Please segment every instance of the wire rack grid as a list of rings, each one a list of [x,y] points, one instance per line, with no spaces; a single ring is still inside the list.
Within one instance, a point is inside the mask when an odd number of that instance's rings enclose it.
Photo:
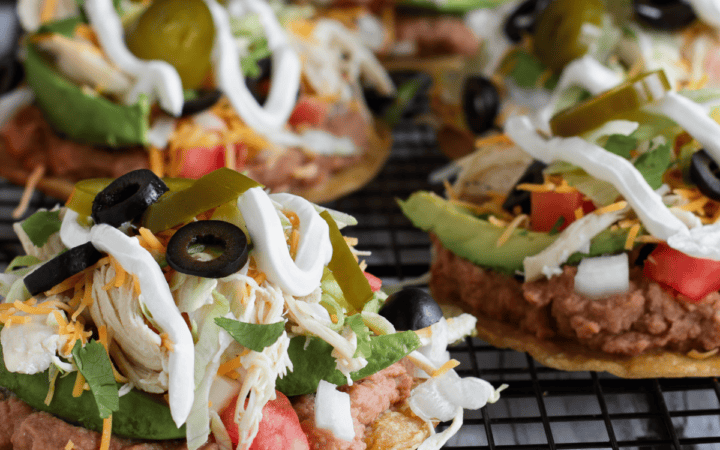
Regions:
[[[496,349],[477,339],[468,339],[450,350],[451,356],[461,362],[459,375],[481,377],[496,386],[506,383],[509,387],[503,391],[499,401],[478,411],[466,411],[463,428],[445,447],[453,449],[532,450],[579,449],[694,450],[720,449],[720,383],[714,378],[659,379],[625,380],[604,373],[584,372],[562,372],[542,366],[527,355],[510,350]],[[439,151],[431,128],[402,125],[395,131],[395,144],[390,160],[378,177],[361,191],[325,205],[356,216],[359,224],[344,233],[360,239],[359,248],[372,252],[365,259],[371,272],[382,278],[385,285],[420,277],[428,271],[430,259],[430,241],[426,234],[413,228],[397,207],[396,198],[407,198],[412,192],[422,189],[439,192],[442,187],[428,183],[428,174],[448,163]],[[0,179],[0,270],[23,251],[13,232],[11,214],[20,199],[21,189]],[[58,202],[37,192],[33,197],[31,212],[40,207],[52,207]]]

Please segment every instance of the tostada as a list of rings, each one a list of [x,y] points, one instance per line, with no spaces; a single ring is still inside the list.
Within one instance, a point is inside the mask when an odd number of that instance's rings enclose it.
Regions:
[[[295,194],[268,194],[256,181],[223,167],[197,180],[171,178],[161,179],[145,169],[130,172],[111,182],[96,179],[79,182],[65,207],[37,212],[14,227],[28,253],[13,260],[0,278],[4,302],[0,306],[0,386],[10,392],[0,404],[4,424],[0,445],[17,449],[259,449],[331,449],[368,448],[439,449],[462,426],[463,408],[478,408],[497,399],[499,391],[480,378],[459,378],[446,347],[474,330],[475,319],[468,315],[445,319],[436,302],[423,290],[402,290],[388,297],[380,289],[380,280],[364,272],[364,264],[358,262],[353,239],[341,236],[339,228],[356,222],[350,216],[316,206]],[[452,420],[447,428],[435,434],[434,423]]]
[[[505,127],[505,136],[461,161],[462,171],[453,185],[447,184],[448,199],[422,191],[398,203],[414,224],[432,234],[434,255],[430,288],[437,301],[459,303],[477,316],[480,335],[494,345],[526,351],[545,365],[567,370],[604,370],[623,377],[678,376],[713,376],[720,373],[720,272],[720,223],[720,183],[717,176],[720,128],[717,109],[709,109],[672,90],[662,70],[644,74],[554,116],[547,125],[552,134],[544,133],[529,116],[511,116]]]
[[[74,182],[88,177],[115,177],[136,168],[150,168],[160,176],[197,178],[217,168],[226,167],[245,172],[273,190],[300,193],[317,202],[335,198],[360,187],[377,173],[389,154],[391,138],[387,124],[375,119],[364,101],[363,88],[369,86],[385,96],[394,96],[394,84],[374,56],[340,22],[316,16],[312,8],[268,3],[262,0],[219,2],[213,0],[134,2],[92,0],[85,2],[18,2],[18,11],[27,32],[20,52],[28,85],[3,96],[0,111],[14,111],[11,120],[2,120],[3,156],[13,163],[2,167],[2,175],[16,182],[25,182],[30,173],[40,171],[46,187],[62,199],[68,198]]]

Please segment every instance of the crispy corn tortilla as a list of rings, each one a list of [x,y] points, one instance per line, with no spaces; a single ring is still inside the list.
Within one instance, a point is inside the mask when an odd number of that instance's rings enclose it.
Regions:
[[[543,365],[564,371],[604,371],[623,378],[645,378],[666,377],[671,378],[720,376],[720,354],[716,354],[704,358],[694,357],[675,352],[665,351],[652,351],[633,357],[615,355],[588,349],[576,342],[563,339],[542,340],[531,334],[521,330],[511,324],[483,317],[477,317],[477,329],[479,338],[498,348],[509,348],[522,352],[526,352]],[[434,285],[448,281],[432,278],[430,284],[430,289],[435,299],[442,304],[458,305],[462,302],[457,298],[443,298],[437,294],[442,290],[434,289]],[[436,251],[450,252],[443,247],[436,246]],[[462,263],[473,264],[465,259]]]
[[[392,134],[390,129],[386,124],[376,120],[373,132],[369,134],[369,145],[359,162],[333,174],[325,182],[310,188],[291,192],[306,198],[315,203],[323,203],[337,199],[361,188],[375,177],[380,171],[389,157],[392,146]],[[4,140],[0,139],[0,176],[17,185],[24,186],[27,182],[31,172],[24,168],[21,162],[9,156],[5,150]],[[37,185],[38,190],[50,196],[64,201],[68,199],[72,192],[75,181],[59,177],[43,177]]]

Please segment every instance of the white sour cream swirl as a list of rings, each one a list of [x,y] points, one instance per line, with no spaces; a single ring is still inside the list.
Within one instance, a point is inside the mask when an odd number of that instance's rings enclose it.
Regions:
[[[301,64],[299,58],[291,46],[283,29],[269,5],[259,0],[246,0],[245,5],[248,11],[257,14],[266,34],[269,48],[272,53],[272,63],[273,67],[270,90],[267,100],[263,107],[258,103],[247,88],[239,63],[240,57],[231,29],[227,11],[214,0],[204,0],[212,16],[215,27],[215,38],[212,54],[216,83],[229,99],[233,107],[247,125],[266,136],[282,128],[292,113],[300,82]],[[278,74],[282,74],[282,80],[279,79]]]
[[[332,246],[330,241],[328,225],[317,212],[311,203],[300,197],[289,194],[273,194],[272,199],[259,186],[248,190],[238,198],[238,207],[245,218],[249,235],[254,245],[253,255],[258,269],[266,274],[268,280],[278,285],[287,293],[294,296],[307,296],[319,286],[325,265],[329,263],[332,257]],[[271,200],[278,202],[285,209],[293,211],[297,214],[300,221],[300,240],[295,260],[291,258],[278,214]]]
[[[97,35],[99,43],[107,57],[118,67],[136,78],[134,86],[124,100],[128,104],[133,104],[137,102],[141,94],[146,94],[151,101],[158,97],[161,108],[175,116],[179,116],[182,110],[184,101],[182,83],[177,70],[167,62],[158,60],[145,61],[138,58],[129,51],[124,40],[124,33],[121,21],[113,5],[112,0],[86,0],[83,5],[90,23]]]

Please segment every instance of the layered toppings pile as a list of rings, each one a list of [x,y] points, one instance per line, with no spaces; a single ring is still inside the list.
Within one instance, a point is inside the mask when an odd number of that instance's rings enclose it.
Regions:
[[[0,279],[4,302],[0,305],[1,385],[34,408],[103,434],[100,449],[109,449],[111,435],[142,440],[186,439],[188,449],[197,449],[210,442],[220,448],[347,448],[352,445],[382,448],[403,438],[394,429],[414,430],[413,448],[439,449],[462,425],[463,408],[478,408],[497,399],[499,392],[482,379],[458,377],[446,346],[470,334],[476,321],[467,314],[445,320],[437,304],[423,290],[402,290],[389,297],[380,291],[380,280],[364,272],[352,239],[343,237],[338,229],[356,222],[352,217],[322,208],[291,194],[267,194],[257,182],[225,167],[195,180],[173,178],[161,179],[148,170],[133,171],[113,181],[97,179],[79,182],[65,208],[38,212],[14,226],[28,254],[14,259]],[[433,423],[452,420],[453,424],[435,435]]]
[[[695,91],[699,99],[703,94],[700,88],[717,88],[720,82],[717,65],[720,48],[717,31],[720,3],[714,0],[672,1],[659,2],[639,0],[606,1],[602,0],[526,0],[507,2],[493,9],[480,9],[468,14],[464,20],[482,40],[481,50],[463,66],[449,67],[438,75],[434,109],[441,116],[447,137],[470,149],[473,137],[503,125],[511,114],[528,114],[542,109],[546,121],[556,112],[590,95],[596,95],[620,82],[647,71],[663,69],[674,90]],[[485,83],[484,93],[480,95],[461,85],[463,80]]]
[[[459,299],[480,315],[513,324],[538,340],[561,338],[607,354],[631,356],[668,349],[702,359],[716,354],[720,345],[718,260],[720,193],[718,181],[718,112],[673,91],[662,70],[643,74],[559,113],[543,124],[543,115],[510,117],[505,128],[506,135],[484,140],[486,146],[455,164],[456,182],[447,185],[448,200],[429,193],[417,193],[399,204],[416,225],[434,234],[439,252],[433,270],[432,292],[441,299]]]
[[[390,98],[395,94],[393,83],[370,51],[356,41],[354,33],[335,20],[317,17],[311,8],[270,4],[260,0],[236,2],[158,0],[151,2],[113,2],[109,0],[91,0],[83,3],[19,1],[18,12],[29,35],[25,38],[24,63],[28,86],[5,96],[3,110],[20,111],[3,129],[8,152],[31,169],[43,163],[48,174],[77,179],[89,176],[119,176],[131,169],[147,166],[160,176],[199,177],[221,166],[245,171],[272,188],[282,190],[317,185],[339,170],[359,161],[365,153],[388,147],[378,134],[363,96],[363,86]],[[74,162],[92,151],[108,161],[89,170]],[[58,148],[61,156],[51,154]]]

